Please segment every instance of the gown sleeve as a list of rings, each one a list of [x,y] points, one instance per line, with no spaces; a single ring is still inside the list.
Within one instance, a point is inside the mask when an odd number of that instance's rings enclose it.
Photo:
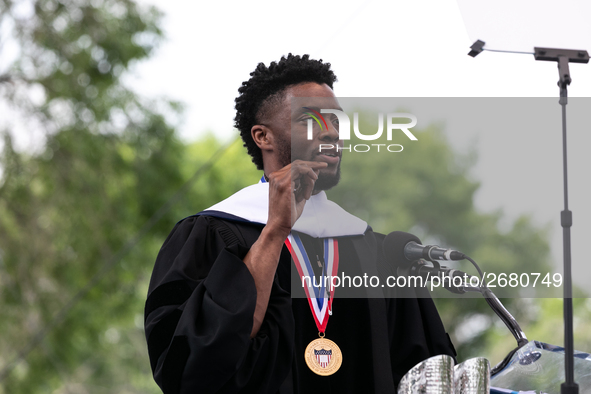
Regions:
[[[250,338],[256,301],[256,288],[250,272],[242,261],[250,246],[243,239],[257,239],[260,230],[242,226],[219,226],[220,219],[204,216],[188,217],[176,225],[159,252],[152,275],[145,310],[145,329],[151,366],[154,378],[165,394],[224,392],[228,393],[249,392],[276,393],[290,371],[293,352],[294,326],[290,294],[279,286],[276,278],[274,282],[266,314],[262,325],[255,338]],[[228,234],[241,242],[227,247]]]

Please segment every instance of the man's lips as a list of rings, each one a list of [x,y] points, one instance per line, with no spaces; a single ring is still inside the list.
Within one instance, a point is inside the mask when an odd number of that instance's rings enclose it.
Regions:
[[[323,150],[317,154],[317,160],[320,161],[325,162],[329,164],[337,164],[340,160],[341,156],[341,152],[337,152],[337,149]]]

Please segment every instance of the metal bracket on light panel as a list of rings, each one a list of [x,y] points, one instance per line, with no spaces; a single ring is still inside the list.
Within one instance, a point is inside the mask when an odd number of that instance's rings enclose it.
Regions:
[[[546,61],[557,61],[560,75],[560,79],[559,83],[561,87],[563,87],[570,84],[571,80],[569,66],[569,62],[576,63],[589,63],[589,53],[585,50],[575,50],[551,48],[546,48],[534,47],[534,54],[535,60]]]
[[[470,48],[471,48],[471,50],[468,54],[469,56],[474,57],[475,57],[483,51],[484,49],[485,42],[481,40],[476,40],[478,41],[474,42]]]

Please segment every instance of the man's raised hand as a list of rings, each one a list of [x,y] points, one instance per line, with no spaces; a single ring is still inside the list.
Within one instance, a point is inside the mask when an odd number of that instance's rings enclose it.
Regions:
[[[269,181],[269,214],[267,225],[272,227],[277,226],[277,229],[285,232],[286,236],[291,230],[296,220],[301,216],[305,203],[313,194],[315,182],[318,178],[318,173],[322,168],[326,168],[328,164],[324,162],[318,162],[295,160],[295,161],[279,170],[268,175]]]

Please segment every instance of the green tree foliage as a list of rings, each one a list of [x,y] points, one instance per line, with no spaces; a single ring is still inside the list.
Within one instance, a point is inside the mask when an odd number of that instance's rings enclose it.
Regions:
[[[240,138],[236,137],[237,139],[230,143],[222,158],[215,163],[211,168],[196,180],[180,205],[182,212],[181,217],[192,215],[215,204],[231,195],[242,188],[258,182],[262,175],[262,171],[257,170],[246,153],[246,149],[242,146]],[[224,145],[212,135],[207,135],[199,141],[187,146],[187,158],[183,167],[185,178],[191,176],[195,169],[203,166],[211,155]]]
[[[0,71],[0,104],[11,113],[12,124],[4,123],[0,187],[0,302],[4,314],[0,322],[0,370],[4,372],[0,392],[11,393],[62,392],[97,393],[158,392],[151,379],[143,334],[143,306],[149,270],[160,244],[179,214],[170,212],[127,255],[117,255],[148,219],[185,181],[181,169],[185,151],[168,121],[178,110],[177,104],[142,100],[120,83],[121,74],[134,62],[146,57],[160,38],[159,13],[152,9],[141,9],[132,1],[81,1],[77,0],[18,2],[2,0],[0,6],[1,32],[13,31],[13,36],[3,38],[3,42],[19,49],[13,62]],[[12,136],[24,132],[43,139],[37,142],[39,152],[20,152],[14,149]],[[30,349],[17,363],[13,366],[18,351]]]

